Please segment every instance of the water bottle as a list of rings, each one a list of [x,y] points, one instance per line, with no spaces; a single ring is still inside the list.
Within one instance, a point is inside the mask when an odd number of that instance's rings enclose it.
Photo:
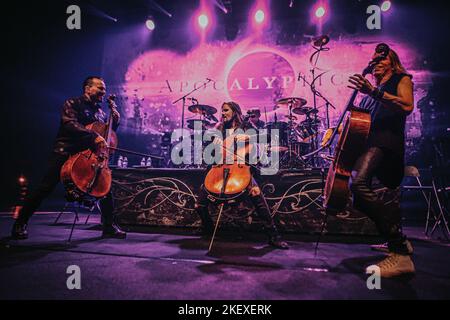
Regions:
[[[152,164],[151,157],[148,157],[146,161],[146,165],[147,167],[151,167]]]
[[[117,164],[117,167],[121,168],[122,166],[123,168],[123,157],[121,156],[119,156]]]
[[[142,167],[146,166],[146,160],[144,156],[141,160],[140,165]]]
[[[128,164],[128,160],[126,156],[123,158],[123,164],[122,162],[123,166],[121,167],[126,168],[127,168]]]

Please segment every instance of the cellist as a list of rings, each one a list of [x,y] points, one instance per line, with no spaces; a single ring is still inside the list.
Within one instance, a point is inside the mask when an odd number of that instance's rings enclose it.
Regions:
[[[372,117],[370,130],[366,149],[356,162],[353,168],[350,189],[353,194],[354,206],[369,216],[374,222],[379,232],[387,241],[385,251],[389,252],[389,256],[377,264],[382,277],[390,277],[410,273],[414,273],[415,269],[411,257],[413,248],[402,231],[401,224],[401,215],[399,203],[395,201],[386,204],[379,200],[372,187],[372,177],[376,176],[385,186],[394,189],[400,185],[404,172],[405,126],[406,118],[413,110],[414,104],[412,75],[408,74],[402,65],[396,52],[390,49],[385,57],[376,64],[372,72],[376,85],[372,85],[366,78],[359,74],[351,75],[349,88],[355,89],[365,95],[361,102],[360,107],[370,111]],[[372,58],[377,59],[381,54],[383,47],[390,48],[383,44],[379,44]]]
[[[94,122],[98,121],[106,123],[107,119],[105,112],[102,111],[100,103],[103,102],[106,92],[106,86],[104,80],[97,76],[90,76],[85,79],[83,83],[83,95],[65,101],[62,110],[60,124],[53,150],[48,160],[48,168],[36,190],[33,191],[25,201],[12,228],[12,237],[16,239],[24,239],[28,238],[27,224],[29,219],[38,208],[43,200],[48,197],[60,181],[60,174],[61,168],[70,156],[88,148],[94,150],[103,147],[106,143],[105,139],[93,131],[86,129],[85,126]],[[107,196],[99,202],[102,215],[103,237],[110,237],[123,239],[127,235],[118,226],[114,224],[113,213],[113,201],[111,191]],[[120,119],[120,113],[114,108],[112,108],[113,124],[113,131],[117,129]]]
[[[265,228],[269,238],[269,244],[277,248],[284,249],[288,249],[289,247],[287,243],[282,241],[277,228],[272,218],[269,207],[258,184],[253,176],[250,184],[247,189],[247,192],[250,199],[255,208],[257,214],[265,223]],[[233,135],[233,132],[238,129],[245,130],[249,128],[243,118],[240,106],[234,102],[225,102],[222,106],[222,120],[216,128],[222,133],[222,137],[226,137],[226,133]],[[209,205],[208,195],[202,184],[195,206],[197,214],[200,216],[202,224],[202,233],[205,235],[211,235],[213,231],[213,223],[208,210],[208,203]],[[235,137],[236,141],[244,141],[248,137],[243,134],[237,134]],[[223,141],[216,137],[213,143],[222,145]]]

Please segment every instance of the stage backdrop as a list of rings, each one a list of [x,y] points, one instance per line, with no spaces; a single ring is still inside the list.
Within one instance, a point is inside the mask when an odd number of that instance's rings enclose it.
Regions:
[[[134,138],[134,143],[140,141],[147,151],[157,150],[158,140],[149,136],[158,136],[165,132],[171,132],[181,126],[182,102],[172,103],[194,88],[201,88],[191,96],[201,104],[211,105],[218,109],[216,116],[220,119],[220,107],[223,102],[233,100],[240,104],[244,112],[251,108],[261,108],[263,121],[273,121],[276,114],[279,121],[284,121],[287,108],[274,110],[275,101],[284,97],[301,97],[306,99],[309,107],[313,105],[313,98],[310,88],[303,79],[299,79],[299,74],[306,77],[307,82],[312,80],[310,58],[314,51],[309,41],[299,45],[277,45],[270,35],[264,36],[264,40],[251,35],[239,37],[236,41],[215,41],[203,43],[183,49],[182,41],[189,41],[175,36],[171,48],[152,48],[149,33],[138,28],[109,37],[105,45],[103,73],[109,84],[110,90],[119,94],[118,102],[123,115],[123,121],[120,129],[123,134],[142,136],[141,140]],[[390,44],[399,54],[405,67],[413,76],[416,103],[425,96],[431,83],[431,74],[424,67],[423,59],[415,49],[400,38],[364,37],[342,37],[332,38],[327,46],[329,50],[320,53],[315,71],[316,75],[323,74],[316,82],[316,89],[332,103],[336,109],[330,108],[330,116],[332,124],[339,116],[351,92],[347,85],[348,76],[362,71],[369,61],[377,43],[384,42]],[[421,137],[421,113],[417,107],[412,115],[408,117],[407,132],[408,139]],[[323,127],[326,122],[326,110],[324,101],[318,97],[317,104]],[[186,120],[196,116],[186,110]],[[192,100],[186,100],[186,107],[192,104]],[[213,80],[204,87],[206,79]]]
[[[198,116],[187,111],[187,107],[194,103],[210,105],[218,109],[216,117],[220,119],[220,108],[223,102],[233,100],[240,104],[244,112],[252,108],[260,108],[263,121],[272,122],[276,116],[279,121],[286,121],[287,108],[274,109],[277,100],[286,97],[300,97],[306,99],[308,106],[314,106],[313,96],[307,82],[311,82],[313,65],[310,59],[315,50],[307,39],[299,44],[279,44],[276,28],[262,36],[251,32],[239,34],[235,41],[219,40],[193,42],[194,29],[166,30],[167,38],[162,41],[153,41],[151,34],[142,25],[112,36],[105,41],[103,73],[111,92],[118,94],[117,100],[122,116],[119,134],[122,146],[130,149],[153,153],[161,153],[162,135],[181,127],[183,101],[173,102],[195,88],[200,89],[190,96],[193,100],[186,100],[185,121]],[[201,175],[190,170],[172,171],[138,171],[118,170],[115,174],[114,195],[118,204],[116,209],[122,223],[131,224],[184,226],[197,226],[199,222],[193,211],[196,192],[202,182]],[[392,37],[372,36],[332,36],[326,50],[320,53],[314,73],[321,76],[316,82],[316,90],[330,101],[329,115],[331,124],[339,117],[351,93],[351,89],[347,88],[349,75],[362,72],[371,57],[377,43],[386,42],[398,53],[406,69],[413,75],[415,100],[416,104],[426,95],[431,85],[431,76],[416,46],[404,40],[400,33]],[[319,231],[323,215],[320,206],[321,176],[301,173],[280,173],[281,176],[268,176],[262,186],[277,221],[285,231]],[[351,210],[330,221],[328,232],[336,233],[374,233],[373,226],[367,218]],[[225,213],[225,222],[242,226],[255,225],[251,208],[241,207]],[[410,142],[422,135],[421,111],[417,107],[407,121],[407,135]],[[324,100],[318,97],[316,101],[322,128],[326,125],[327,108]],[[410,143],[409,152],[418,144]],[[140,159],[135,159],[131,165],[140,163]]]

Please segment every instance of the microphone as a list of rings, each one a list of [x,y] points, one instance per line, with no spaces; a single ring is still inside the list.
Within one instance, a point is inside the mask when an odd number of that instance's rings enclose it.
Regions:
[[[209,78],[206,78],[206,80],[208,80],[210,82],[215,81]]]
[[[381,43],[376,46],[375,52],[379,55],[374,58],[369,62],[368,66],[364,69],[363,74],[363,75],[371,73],[376,65],[377,64],[381,61],[385,59],[388,55],[390,51],[390,49],[388,45],[384,43]]]
[[[375,52],[380,54],[385,58],[386,58],[390,51],[390,47],[387,44],[383,43],[379,43],[376,47]]]
[[[115,94],[112,94],[108,96],[107,101],[110,108],[113,109],[111,108],[117,109],[117,106],[115,102],[116,96]]]
[[[330,39],[329,36],[325,35],[322,35],[313,39],[313,45],[317,47],[321,47],[325,45],[329,42]]]

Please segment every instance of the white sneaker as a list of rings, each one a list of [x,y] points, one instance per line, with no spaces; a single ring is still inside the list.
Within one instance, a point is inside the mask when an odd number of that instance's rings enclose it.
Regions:
[[[371,249],[374,251],[389,253],[388,243],[386,241],[386,243],[375,245],[371,245]],[[408,240],[406,240],[406,244],[409,256],[410,255],[412,255],[414,250],[413,249],[411,242]]]
[[[404,274],[410,274],[415,273],[415,268],[412,260],[409,255],[403,255],[395,253],[389,253],[388,257],[376,264],[380,269],[380,273],[381,277],[385,277],[386,278],[398,276]]]

